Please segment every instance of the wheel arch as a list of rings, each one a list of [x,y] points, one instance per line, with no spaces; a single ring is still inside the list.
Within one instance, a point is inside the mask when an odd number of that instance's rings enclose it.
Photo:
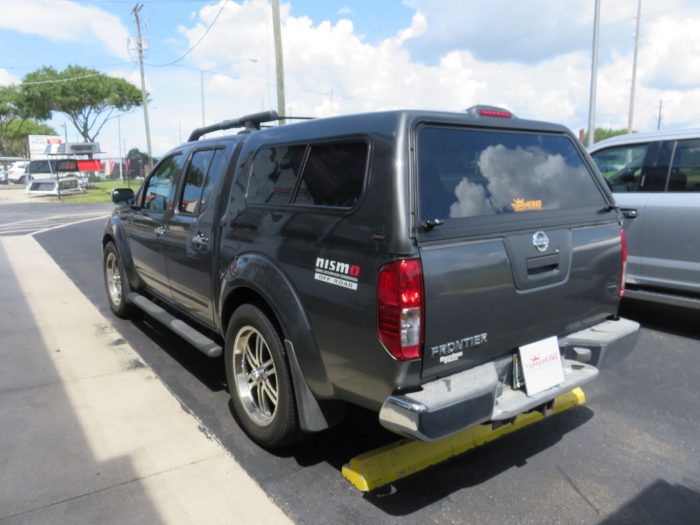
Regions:
[[[110,217],[103,233],[101,241],[101,246],[103,253],[107,243],[112,242],[115,246],[120,256],[123,267],[127,277],[129,287],[133,290],[139,290],[141,284],[134,266],[123,225],[120,217],[115,214]]]
[[[258,254],[245,254],[236,258],[226,269],[222,282],[220,298],[220,320],[223,334],[235,309],[244,304],[254,304],[267,314],[283,340],[292,374],[292,378],[299,411],[300,422],[303,429],[309,431],[317,431],[328,427],[332,418],[325,416],[318,402],[318,398],[333,398],[333,389],[327,377],[325,366],[315,341],[309,321],[303,309],[302,303],[291,282],[278,266],[266,257]]]

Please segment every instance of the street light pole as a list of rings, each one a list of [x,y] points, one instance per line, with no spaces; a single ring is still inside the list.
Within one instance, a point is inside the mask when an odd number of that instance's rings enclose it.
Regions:
[[[200,89],[201,107],[201,111],[202,127],[206,126],[205,125],[205,90],[204,77],[205,73],[209,73],[213,72],[217,69],[237,63],[243,61],[248,61],[253,63],[257,63],[257,58],[250,58],[246,57],[230,62],[208,69],[200,69]]]
[[[635,100],[636,77],[637,69],[638,48],[640,27],[642,0],[638,0],[638,5],[636,22],[635,37],[633,60],[633,65],[631,86],[630,101],[628,120],[628,133],[632,133],[633,129],[634,106]]]
[[[119,163],[119,174],[120,180],[123,180],[122,161],[123,163],[122,150],[121,125],[121,114],[116,118],[118,118],[118,141]]]
[[[595,0],[594,17],[594,27],[592,53],[591,80],[590,90],[589,109],[588,129],[587,146],[592,146],[594,142],[595,126],[596,94],[597,76],[598,54],[600,15],[600,0]]]

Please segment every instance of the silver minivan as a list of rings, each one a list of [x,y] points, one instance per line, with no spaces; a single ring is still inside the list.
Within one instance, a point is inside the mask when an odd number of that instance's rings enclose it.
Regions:
[[[624,217],[624,227],[627,237],[628,255],[625,296],[632,298],[650,300],[682,306],[700,308],[700,130],[663,131],[623,135],[604,140],[589,148],[589,152],[607,181]]]

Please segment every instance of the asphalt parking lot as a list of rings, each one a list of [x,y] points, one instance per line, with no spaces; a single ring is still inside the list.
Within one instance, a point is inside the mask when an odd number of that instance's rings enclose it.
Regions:
[[[142,317],[131,322],[117,319],[110,313],[103,291],[99,240],[104,220],[89,220],[35,235],[37,240],[85,295],[107,318],[165,383],[187,411],[192,412],[292,519],[300,523],[591,523],[700,523],[700,393],[696,387],[700,361],[700,325],[697,321],[697,312],[638,304],[625,304],[622,314],[643,323],[639,344],[629,359],[614,366],[585,388],[588,402],[500,440],[365,496],[358,492],[339,474],[343,464],[354,456],[396,439],[378,425],[375,414],[353,409],[343,426],[312,436],[299,446],[273,454],[258,447],[243,434],[230,413],[222,360],[210,360],[154,322]],[[8,209],[19,205],[6,205],[0,212],[0,225],[7,222]]]

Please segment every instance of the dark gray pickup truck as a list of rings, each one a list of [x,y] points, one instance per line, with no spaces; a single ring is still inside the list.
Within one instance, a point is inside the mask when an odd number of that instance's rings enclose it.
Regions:
[[[340,420],[347,402],[375,410],[384,428],[428,442],[480,423],[502,424],[527,411],[545,409],[557,396],[594,378],[600,369],[626,355],[635,345],[639,325],[616,316],[623,288],[626,251],[620,216],[605,182],[576,138],[563,126],[519,119],[496,107],[474,107],[464,113],[393,111],[312,120],[262,129],[261,123],[277,120],[275,112],[252,115],[193,131],[189,141],[163,156],[137,193],[116,189],[112,199],[118,204],[103,235],[105,283],[112,311],[123,317],[137,308],[156,318],[211,358],[224,354],[229,390],[240,424],[255,441],[270,448],[286,445],[304,433],[322,430]],[[200,140],[208,132],[242,127],[239,134]]]

